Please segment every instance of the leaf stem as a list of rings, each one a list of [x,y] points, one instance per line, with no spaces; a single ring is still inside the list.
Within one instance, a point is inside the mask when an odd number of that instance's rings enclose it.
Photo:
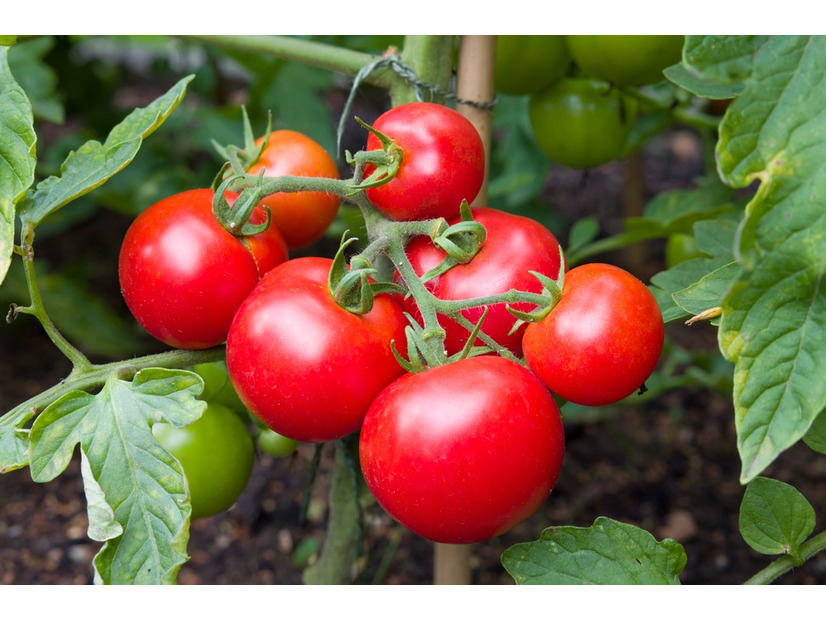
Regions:
[[[786,555],[775,560],[763,569],[744,582],[744,585],[763,585],[770,584],[787,572],[800,565],[818,553],[826,549],[826,530],[811,538],[800,546],[799,551],[799,560],[797,560],[790,555]]]

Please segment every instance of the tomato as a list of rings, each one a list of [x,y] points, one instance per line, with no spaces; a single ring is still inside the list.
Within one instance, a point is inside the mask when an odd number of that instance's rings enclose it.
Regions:
[[[563,75],[571,62],[571,58],[564,35],[499,35],[496,39],[495,64],[494,70],[496,90],[505,94],[518,95],[530,94],[546,89]]]
[[[664,79],[663,69],[680,61],[685,36],[681,35],[567,35],[567,41],[570,52],[576,64],[584,71],[592,76],[623,86],[640,86],[655,83]]]
[[[201,400],[221,404],[236,412],[245,411],[245,407],[235,391],[230,380],[225,361],[199,364],[191,368],[204,380],[204,389],[200,397]]]
[[[162,199],[145,210],[131,224],[122,243],[119,259],[120,286],[127,306],[140,324],[154,337],[173,347],[189,349],[208,348],[224,342],[235,311],[265,273],[287,259],[287,248],[277,228],[272,226],[262,233],[251,237],[237,238],[225,230],[214,217],[212,211],[213,192],[208,188],[187,191]],[[266,221],[263,209],[256,208],[249,221],[255,223]],[[228,200],[234,200],[234,195],[227,194]]]
[[[559,412],[551,395],[531,372],[519,364],[497,356],[482,356],[465,359],[401,377],[379,394],[366,415],[360,437],[359,451],[364,480],[380,505],[399,522],[421,536],[442,543],[473,543],[500,535],[528,518],[546,501],[560,473],[564,452],[564,432]]]
[[[260,202],[271,209],[273,221],[280,231],[290,249],[296,249],[308,245],[322,237],[336,216],[340,205],[340,199],[337,195],[318,192],[272,193]],[[248,174],[257,175],[263,170],[266,177],[285,176],[320,177],[338,179],[339,173],[336,163],[323,147],[311,138],[299,132],[288,130],[278,130],[270,133],[267,145],[256,161],[248,170]],[[260,146],[265,137],[261,137],[255,143]]]
[[[443,105],[425,102],[414,102],[395,107],[381,115],[372,126],[390,138],[403,149],[402,161],[394,178],[386,184],[365,190],[366,196],[375,207],[390,218],[396,220],[420,220],[458,215],[462,200],[473,201],[481,188],[485,171],[485,157],[483,143],[475,127],[459,113]],[[381,150],[380,140],[371,132],[367,140],[366,151]]]
[[[535,271],[556,279],[560,269],[560,244],[552,233],[535,220],[487,207],[472,208],[473,218],[485,227],[487,235],[483,247],[469,264],[454,266],[447,272],[429,281],[426,286],[436,297],[446,300],[459,300],[504,293],[511,289],[536,293],[542,293],[542,283],[529,272]],[[489,305],[487,314],[481,330],[517,355],[521,355],[521,342],[524,325],[512,334],[508,334],[516,321],[504,303]],[[434,245],[428,236],[414,238],[405,251],[416,273],[420,276],[438,265],[447,254]],[[468,339],[470,331],[446,317],[439,317],[446,334],[445,347],[449,355],[461,351]],[[463,315],[474,325],[483,314],[483,307],[464,310]],[[406,311],[417,319],[421,316],[413,298],[409,297],[402,302]],[[516,310],[531,311],[535,305],[521,303],[512,305]],[[476,344],[482,346],[482,340],[477,340]],[[457,218],[448,222],[456,223]]]
[[[531,96],[529,104],[529,116],[534,134],[539,145],[551,161],[568,167],[585,168],[599,166],[621,156],[629,134],[635,123],[637,114],[637,103],[603,81],[579,78],[562,78],[547,90]]]
[[[372,310],[364,315],[353,314],[337,306],[328,289],[327,280],[332,261],[326,258],[304,257],[285,262],[267,274],[238,310],[229,332],[226,356],[230,378],[240,397],[250,411],[274,431],[298,441],[317,442],[333,440],[357,431],[372,400],[381,389],[404,372],[391,351],[390,343],[394,340],[399,351],[406,351],[405,333],[406,321],[396,300],[387,294],[376,296]]]
[[[663,347],[664,329],[663,318],[655,297],[642,282],[623,269],[608,264],[594,263],[575,267],[565,274],[561,300],[541,322],[529,324],[524,334],[523,345],[525,359],[531,369],[552,392],[567,400],[581,405],[596,406],[614,403],[628,396],[640,388],[656,366]]]
[[[187,481],[192,505],[192,519],[211,516],[224,511],[233,505],[247,486],[254,463],[255,452],[253,439],[241,418],[228,408],[216,403],[209,403],[202,416],[187,426],[178,428],[166,423],[155,423],[151,429],[158,440],[180,463]]]
[[[259,447],[266,453],[276,457],[282,457],[292,455],[296,450],[299,443],[295,440],[284,436],[268,428],[264,428],[257,436],[256,440]]]

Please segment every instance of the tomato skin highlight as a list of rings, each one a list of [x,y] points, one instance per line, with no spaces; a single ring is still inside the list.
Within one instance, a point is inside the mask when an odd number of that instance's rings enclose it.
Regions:
[[[551,395],[532,373],[519,364],[497,356],[481,356],[466,359],[401,377],[381,392],[370,407],[361,430],[359,450],[364,479],[380,505],[399,522],[417,534],[437,542],[459,544],[477,542],[500,535],[528,518],[546,501],[559,476],[564,453],[564,432],[559,412]]]
[[[137,216],[124,237],[119,256],[119,275],[121,290],[128,307],[138,321],[152,336],[173,347],[187,349],[209,348],[224,342],[234,313],[265,272],[287,259],[287,249],[278,229],[273,226],[253,237],[239,239],[224,229],[212,215],[212,189],[196,189],[179,193],[156,202]],[[263,210],[257,207],[249,221],[260,224],[266,216]],[[227,194],[229,201],[234,200],[235,194]]]
[[[424,102],[414,102],[395,107],[384,113],[373,123],[373,127],[389,137],[403,149],[402,161],[395,177],[386,184],[365,190],[365,194],[372,204],[389,218],[399,221],[421,220],[442,217],[448,218],[458,215],[462,200],[473,201],[481,188],[485,171],[485,155],[482,140],[472,123],[455,110],[439,104]],[[370,132],[365,150],[381,150],[381,142]],[[374,169],[368,165],[365,170],[367,175]]]
[[[191,519],[196,519],[214,515],[224,511],[232,506],[247,486],[253,468],[255,457],[254,441],[246,426],[235,412],[217,403],[209,403],[201,417],[185,427],[177,428],[167,423],[155,423],[151,429],[158,440],[180,463],[186,477],[190,493],[192,509]]]
[[[258,203],[271,209],[273,222],[278,227],[290,250],[304,247],[320,239],[336,217],[340,204],[340,196],[321,192],[284,192],[269,195]],[[265,177],[288,176],[339,178],[339,171],[334,160],[320,144],[300,132],[289,130],[277,130],[270,133],[267,146],[253,165],[248,169],[248,173],[257,176],[263,169]],[[255,141],[258,146],[263,142],[264,136]]]
[[[406,351],[405,318],[396,300],[386,294],[376,296],[372,310],[364,315],[353,314],[339,307],[328,292],[327,279],[332,261],[326,258],[302,257],[286,262],[268,273],[240,307],[233,321],[227,341],[227,365],[231,381],[245,406],[265,424],[277,433],[299,441],[318,442],[334,440],[356,431],[375,395],[403,372],[389,347],[392,340],[400,351]]]
[[[472,211],[474,219],[486,228],[486,239],[479,253],[467,264],[454,266],[447,272],[429,281],[426,286],[436,297],[446,300],[459,300],[504,293],[512,289],[540,294],[544,286],[529,271],[535,271],[556,280],[560,267],[560,243],[550,231],[535,220],[488,207],[474,207]],[[516,320],[503,303],[488,306],[488,314],[482,326],[484,332],[517,355],[521,355],[524,325],[512,334],[509,333]],[[447,254],[434,245],[429,237],[422,236],[412,240],[405,250],[415,272],[420,276],[438,265]],[[471,332],[454,321],[440,315],[440,322],[446,332],[445,347],[449,355],[461,351]],[[420,320],[420,314],[412,297],[402,301],[405,311]],[[473,325],[481,318],[484,308],[473,308],[462,312]],[[512,305],[516,310],[529,311],[536,307],[531,304],[517,303]],[[460,221],[459,217],[449,220],[451,224]],[[477,339],[476,345],[483,345],[482,341]]]
[[[529,324],[524,334],[523,349],[528,366],[553,393],[567,400],[581,405],[598,406],[618,402],[641,388],[657,364],[663,347],[664,335],[663,317],[654,296],[641,281],[623,269],[608,264],[595,263],[578,266],[566,273],[561,300],[541,322]]]

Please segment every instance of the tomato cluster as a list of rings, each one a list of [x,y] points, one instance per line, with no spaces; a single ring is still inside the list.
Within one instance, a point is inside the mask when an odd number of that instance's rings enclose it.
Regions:
[[[586,168],[598,166],[622,156],[629,148],[629,137],[638,117],[637,101],[623,93],[620,88],[650,85],[663,80],[663,70],[680,60],[684,37],[677,35],[514,35],[497,37],[496,68],[496,88],[502,93],[529,96],[530,120],[536,141],[551,161],[569,167]]]

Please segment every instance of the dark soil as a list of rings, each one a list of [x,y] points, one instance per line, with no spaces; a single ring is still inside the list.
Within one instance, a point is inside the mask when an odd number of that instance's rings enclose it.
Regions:
[[[552,525],[589,525],[601,515],[643,527],[659,538],[672,537],[684,545],[689,561],[680,579],[687,584],[740,584],[770,561],[750,549],[738,534],[738,512],[743,490],[738,481],[740,469],[730,395],[703,388],[674,390],[635,407],[616,407],[596,422],[566,423],[567,451],[562,475],[547,504],[528,521],[500,538],[471,547],[472,582],[478,584],[512,584],[499,559],[503,550],[514,543],[536,539],[543,528]],[[226,513],[193,523],[188,550],[191,558],[179,573],[180,584],[302,584],[302,570],[323,540],[326,515],[326,492],[332,460],[332,446],[326,446],[305,524],[298,518],[314,448],[304,444],[294,458],[276,459],[264,455],[258,460],[249,486],[235,506]],[[90,584],[93,578],[92,559],[100,545],[86,538],[87,519],[78,458],[55,482],[34,484],[27,469],[0,475],[0,584]],[[24,317],[4,328],[0,344],[0,411],[5,411],[56,382],[70,369],[32,320]],[[365,563],[356,583],[427,584],[433,581],[433,545],[399,527],[374,504],[366,513]],[[587,175],[555,168],[550,179],[548,200],[570,221],[584,214],[597,214],[610,230],[622,189],[622,170],[616,166],[604,166]],[[689,180],[698,170],[696,142],[679,133],[649,148],[645,173],[649,194]],[[765,474],[794,483],[819,512],[817,531],[826,527],[826,459],[801,445],[788,451]],[[116,248],[127,223],[112,214],[77,231],[99,241],[75,246],[100,258],[91,280],[117,303]],[[713,327],[671,325],[668,337],[689,346],[713,349],[716,343]],[[826,584],[826,558],[816,558],[780,579],[783,584]],[[660,268],[661,246],[645,247],[644,278]],[[55,259],[65,250],[57,239],[42,245]],[[106,227],[104,236],[90,226]],[[621,263],[623,256],[606,257]]]

